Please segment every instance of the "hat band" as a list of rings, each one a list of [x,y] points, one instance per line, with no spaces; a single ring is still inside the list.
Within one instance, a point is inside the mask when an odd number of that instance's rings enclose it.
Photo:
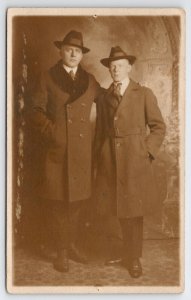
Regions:
[[[119,57],[126,56],[128,55],[123,52],[119,52],[121,51],[113,53],[113,55],[109,57],[112,58]]]
[[[63,43],[66,44],[72,44],[76,45],[80,47],[83,47],[82,43],[79,39],[71,38],[68,40],[64,40]]]

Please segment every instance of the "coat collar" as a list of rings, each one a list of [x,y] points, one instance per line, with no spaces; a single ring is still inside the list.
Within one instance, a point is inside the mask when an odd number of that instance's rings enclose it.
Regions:
[[[59,60],[56,65],[53,66],[49,71],[50,76],[55,85],[65,93],[69,94],[71,96],[72,100],[73,101],[79,97],[83,94],[84,94],[88,87],[89,83],[89,76],[87,72],[80,66],[82,65],[78,65],[77,73],[76,74],[76,78],[75,82],[72,80],[70,76],[65,69],[64,69],[62,60]],[[74,89],[75,90],[75,94],[73,94]]]

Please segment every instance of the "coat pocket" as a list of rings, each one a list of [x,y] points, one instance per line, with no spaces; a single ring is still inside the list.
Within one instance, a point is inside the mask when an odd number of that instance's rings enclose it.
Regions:
[[[145,138],[141,135],[140,134],[140,139],[141,145],[145,154],[145,157],[148,158],[149,157],[148,154],[149,154],[146,143]]]

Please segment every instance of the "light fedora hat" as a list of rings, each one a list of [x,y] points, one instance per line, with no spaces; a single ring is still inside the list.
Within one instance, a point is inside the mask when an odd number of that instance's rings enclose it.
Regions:
[[[135,62],[136,58],[135,56],[131,55],[129,55],[118,46],[116,46],[111,48],[110,54],[108,58],[104,58],[99,61],[106,67],[109,67],[110,62],[113,61],[121,59],[128,59],[128,60],[131,65]]]
[[[54,45],[58,48],[60,49],[62,46],[63,45],[69,45],[81,48],[83,53],[86,53],[90,51],[91,50],[85,47],[84,48],[83,41],[83,37],[81,32],[78,32],[74,30],[72,30],[66,35],[62,41],[54,41]]]

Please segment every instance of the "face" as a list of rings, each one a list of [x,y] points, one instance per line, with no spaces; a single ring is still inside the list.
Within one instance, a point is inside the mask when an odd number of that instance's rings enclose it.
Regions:
[[[131,65],[130,65],[128,60],[126,59],[118,59],[120,60],[112,61],[110,64],[109,69],[111,76],[114,82],[115,81],[121,81],[127,77],[129,77],[129,73],[131,70]]]
[[[73,68],[77,66],[80,62],[83,56],[82,50],[80,48],[73,46],[67,45],[63,45],[60,50],[60,54],[64,64],[69,67]]]

